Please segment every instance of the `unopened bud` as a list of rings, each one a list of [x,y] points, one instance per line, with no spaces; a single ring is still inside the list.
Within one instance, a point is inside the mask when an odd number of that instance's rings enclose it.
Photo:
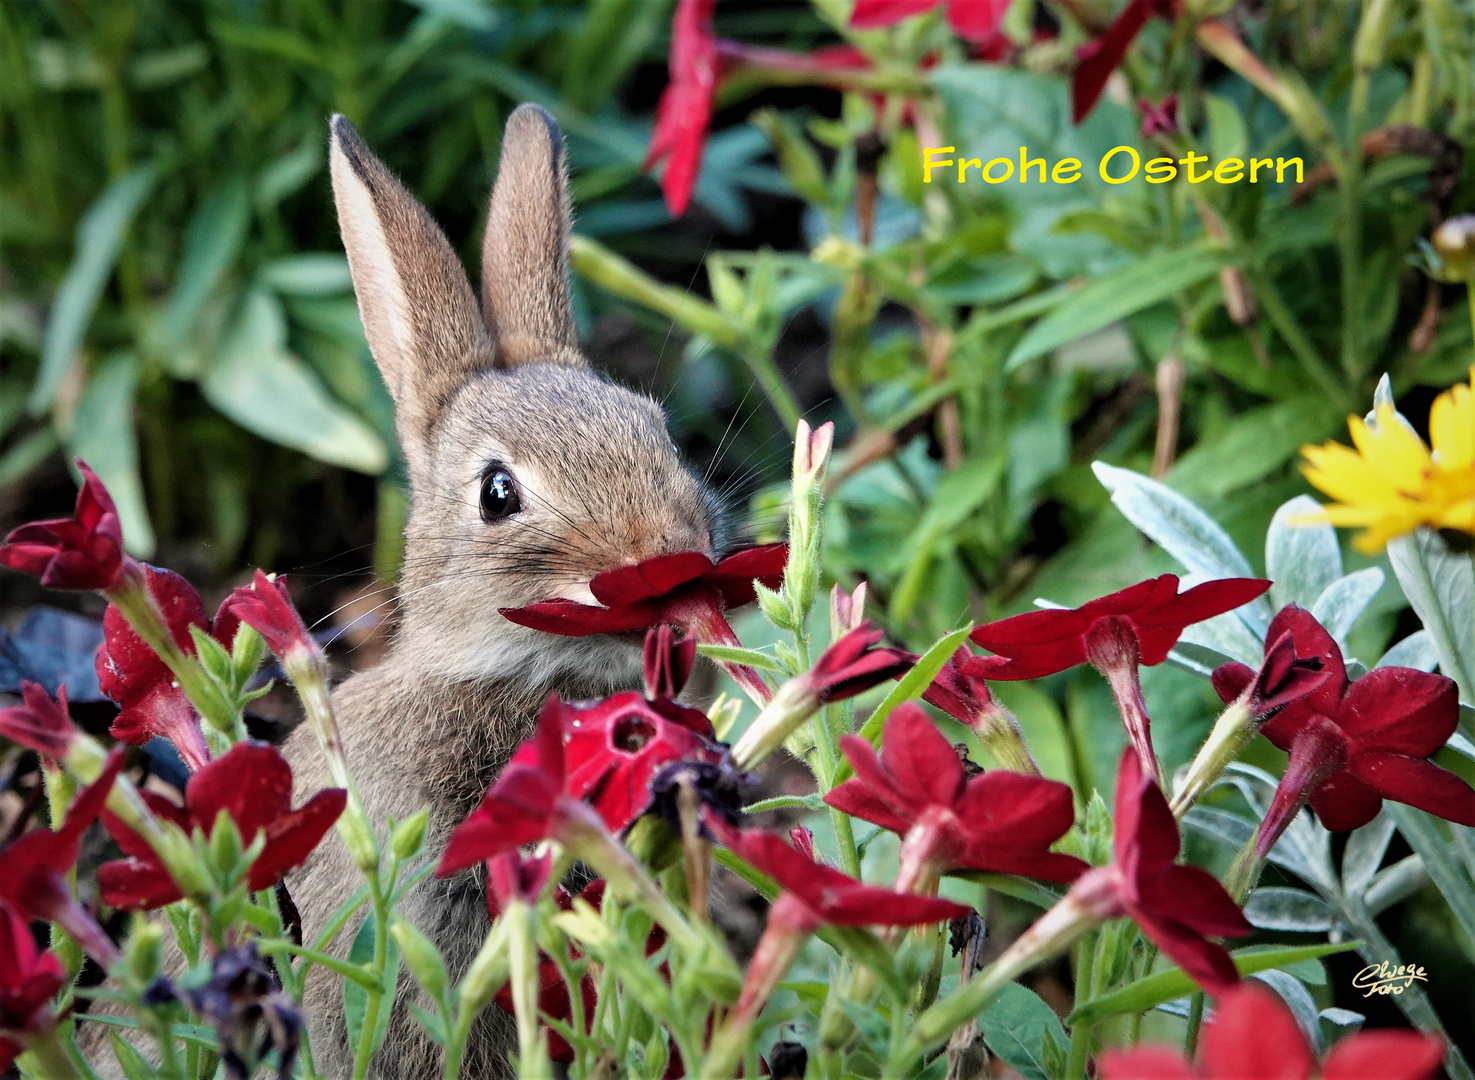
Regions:
[[[1433,234],[1432,243],[1444,263],[1446,270],[1453,279],[1469,283],[1475,280],[1475,214],[1467,214],[1445,220]]]
[[[160,970],[162,958],[163,926],[140,915],[135,918],[126,944],[125,951],[129,974],[139,983],[146,986],[156,978]]]
[[[420,852],[427,828],[429,809],[425,808],[396,825],[391,836],[391,849],[395,858],[402,862],[410,860]]]
[[[493,924],[458,987],[459,1008],[474,1015],[486,1007],[507,982],[509,968],[507,923],[504,919],[498,919]]]
[[[445,992],[448,979],[446,966],[437,948],[427,937],[409,922],[396,918],[390,926],[390,932],[412,976],[436,1001],[440,1000]]]

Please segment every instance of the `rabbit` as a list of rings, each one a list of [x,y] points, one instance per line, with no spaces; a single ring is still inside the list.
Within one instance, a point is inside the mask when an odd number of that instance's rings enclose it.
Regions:
[[[690,550],[717,556],[721,521],[715,496],[683,465],[658,404],[591,371],[579,348],[568,284],[569,199],[562,137],[551,115],[535,105],[522,105],[508,118],[482,248],[482,304],[437,224],[341,115],[331,120],[330,167],[339,223],[368,344],[393,399],[412,494],[395,636],[384,661],[338,685],[332,697],[349,765],[383,844],[385,822],[431,808],[424,852],[433,859],[520,742],[531,734],[542,701],[553,691],[572,701],[638,684],[641,644],[622,636],[561,638],[514,625],[497,611],[557,597],[595,603],[588,582],[601,571],[661,554]],[[443,880],[428,876],[402,899],[397,912],[437,942],[455,979],[463,972],[489,929],[484,874],[463,873]],[[363,881],[340,839],[331,835],[287,881],[310,944]],[[304,1006],[318,1074],[336,1080],[351,1077],[354,1057],[345,1024],[341,977],[318,966],[307,978]],[[379,1080],[416,1080],[441,1073],[442,1053],[407,1008],[417,992],[402,976],[385,1043],[368,1073]],[[513,1076],[511,1019],[494,1007],[484,1012],[469,1040],[462,1076],[475,1080]],[[300,801],[325,782],[325,764],[313,732],[303,724],[285,742]],[[360,919],[340,931],[329,952],[345,956]]]

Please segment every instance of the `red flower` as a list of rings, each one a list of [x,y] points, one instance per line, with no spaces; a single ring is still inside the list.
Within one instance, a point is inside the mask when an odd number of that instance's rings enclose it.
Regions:
[[[201,769],[210,759],[193,707],[168,667],[133,628],[115,604],[110,604],[103,617],[105,641],[97,653],[96,666],[101,690],[122,707],[109,732],[120,741],[140,746],[159,735],[172,741],[191,770]],[[207,631],[229,651],[240,622],[225,604],[210,623],[197,593],[183,577],[168,570],[145,566],[146,586],[177,646],[191,656],[197,651],[190,627]]]
[[[1141,134],[1145,139],[1157,135],[1176,135],[1180,131],[1178,115],[1178,95],[1169,95],[1158,105],[1154,105],[1145,98],[1138,98],[1137,107],[1142,117]]]
[[[196,827],[209,837],[222,810],[226,812],[238,827],[244,846],[251,846],[259,832],[265,835],[265,845],[247,872],[247,887],[253,891],[269,888],[306,859],[340,815],[346,803],[346,791],[336,788],[319,791],[294,811],[291,807],[292,770],[277,749],[263,743],[244,741],[194,774],[186,784],[183,807],[152,791],[140,793],[156,816],[177,825],[189,836]],[[104,900],[116,908],[153,909],[182,898],[183,894],[153,850],[119,818],[104,812],[105,826],[128,858],[104,864],[98,872]]]
[[[124,553],[121,525],[113,502],[102,482],[79,458],[76,463],[83,477],[72,518],[47,520],[23,525],[10,532],[0,550],[0,564],[38,577],[43,586],[61,590],[110,589],[138,566]]]
[[[1240,607],[1266,592],[1271,582],[1259,579],[1224,579],[1207,581],[1179,593],[1177,575],[1167,574],[1084,604],[1079,609],[1050,609],[1033,611],[975,628],[969,638],[998,656],[973,659],[968,666],[969,674],[993,680],[1017,680],[1043,677],[1091,661],[1091,638],[1107,620],[1121,620],[1135,638],[1140,664],[1151,667],[1164,661],[1186,627]]]
[[[72,723],[67,706],[65,685],[58,687],[57,698],[53,701],[42,686],[30,681],[23,681],[22,686],[23,705],[0,709],[0,735],[55,761],[64,760],[68,749],[80,733]]]
[[[911,654],[892,648],[878,645],[884,636],[883,631],[873,630],[869,622],[863,619],[860,624],[828,647],[808,673],[800,677],[820,705],[855,696],[910,669],[914,662]]]
[[[1227,993],[1203,1030],[1198,1068],[1167,1047],[1145,1047],[1103,1052],[1100,1061],[1102,1080],[1310,1080],[1314,1074],[1322,1080],[1427,1080],[1435,1076],[1444,1050],[1438,1039],[1410,1030],[1362,1031],[1338,1042],[1318,1068],[1314,1053],[1294,1018],[1278,996],[1254,983]]]
[[[46,920],[59,923],[91,955],[106,967],[118,956],[116,948],[99,925],[77,902],[67,878],[77,861],[81,836],[99,814],[124,761],[124,750],[118,747],[110,754],[97,780],[78,793],[59,830],[40,828],[29,831],[0,852],[0,902],[26,921]]]
[[[769,911],[770,923],[781,906],[808,933],[823,925],[856,926],[911,926],[950,920],[967,914],[970,909],[948,900],[905,893],[863,884],[840,871],[815,861],[811,854],[795,849],[771,831],[734,829],[714,813],[706,815],[706,824],[713,829],[722,844],[743,860],[775,880],[783,891]]]
[[[555,694],[548,695],[533,736],[519,747],[473,812],[454,829],[436,872],[438,876],[445,876],[501,854],[552,836],[561,804],[567,802],[564,795],[565,765],[562,724],[563,707]]]
[[[1266,852],[1307,799],[1324,826],[1335,833],[1358,828],[1376,816],[1384,798],[1406,803],[1460,824],[1475,825],[1475,791],[1457,776],[1426,760],[1446,743],[1458,723],[1457,687],[1448,677],[1401,667],[1380,667],[1349,683],[1341,650],[1324,628],[1305,610],[1291,604],[1274,618],[1268,632],[1271,653],[1289,633],[1297,660],[1320,662],[1324,677],[1318,686],[1284,707],[1260,729],[1266,738],[1292,756],[1261,831],[1261,847]],[[1257,676],[1244,665],[1231,662],[1214,671],[1213,683],[1222,698],[1230,702],[1252,687]]]
[[[965,648],[959,648],[954,655],[943,667],[923,695],[923,700],[971,728],[979,716],[997,707],[985,680],[969,673],[969,663],[976,658]]]
[[[1206,938],[1250,934],[1251,926],[1219,881],[1200,868],[1176,864],[1181,845],[1177,824],[1157,783],[1143,768],[1138,756],[1129,750],[1123,753],[1118,775],[1115,802],[1114,863],[1107,867],[1090,870],[1073,885],[1070,897],[1102,918],[1131,917],[1157,946],[1216,997],[1238,981],[1237,972],[1226,950]]]
[[[1271,582],[1259,579],[1219,579],[1205,582],[1179,593],[1177,575],[1167,574],[1089,602],[1079,608],[1034,611],[977,627],[969,638],[998,655],[968,660],[965,670],[976,678],[1007,680],[1039,678],[1088,661],[1104,675],[1111,686],[1130,739],[1148,773],[1157,773],[1157,764],[1150,737],[1150,724],[1141,693],[1138,666],[1162,664],[1186,627],[1234,609],[1265,593]]]
[[[1075,823],[1071,788],[1057,782],[998,769],[968,779],[956,748],[947,741],[919,706],[906,702],[888,718],[880,757],[865,738],[847,734],[840,743],[857,775],[826,794],[825,803],[903,836],[900,889],[922,884],[929,893],[939,873],[963,868],[1071,882],[1089,868],[1078,858],[1048,851]]]
[[[647,698],[674,700],[680,693],[690,676],[696,657],[696,640],[688,636],[678,639],[670,626],[662,625],[648,630],[643,653],[643,676]]]
[[[8,1070],[28,1037],[44,1034],[54,1026],[55,1018],[50,1008],[50,1001],[68,982],[62,963],[53,952],[38,950],[26,919],[6,907],[0,907],[0,1029],[20,1038],[0,1037],[0,1070]]]
[[[488,861],[488,881],[487,902],[489,916],[494,919],[512,902],[535,904],[546,885],[552,870],[551,855],[525,856],[514,849],[502,853]]]
[[[590,590],[602,608],[561,598],[514,609],[500,609],[503,616],[515,623],[545,632],[567,636],[638,631],[662,624],[676,626],[700,642],[738,646],[739,642],[725,618],[726,610],[750,603],[756,598],[755,580],[772,589],[780,586],[788,552],[785,544],[773,544],[743,549],[715,563],[701,552],[686,552],[660,556],[600,573],[590,581]],[[766,699],[767,691],[759,676],[749,668],[734,665],[729,668],[736,678]]]
[[[1132,43],[1149,20],[1155,15],[1168,19],[1174,18],[1177,0],[1130,0],[1103,35],[1076,49],[1077,63],[1072,82],[1072,109],[1074,122],[1079,124],[1093,108],[1113,71],[1120,65]]]
[[[948,22],[960,37],[973,42],[982,42],[997,30],[1009,7],[1009,0],[946,0]],[[858,29],[869,29],[890,26],[903,19],[934,9],[945,0],[856,0],[849,26]]]
[[[672,39],[669,64],[670,80],[657,105],[656,124],[643,166],[647,171],[663,159],[667,160],[661,183],[670,212],[677,218],[686,212],[698,177],[709,130],[718,74],[717,43],[713,20],[717,0],[679,0],[672,22]]]
[[[236,620],[251,626],[261,634],[271,651],[281,660],[290,652],[317,651],[319,647],[308,632],[292,602],[284,580],[279,577],[274,579],[257,569],[250,587],[237,587],[221,606],[217,621],[228,612]]]
[[[723,756],[715,746],[715,734],[705,714],[664,699],[648,700],[637,692],[623,692],[587,706],[564,706],[562,724],[566,770],[564,789],[569,796],[590,801],[613,833],[622,832],[648,809],[652,800],[651,783],[661,770],[674,761],[693,760],[717,764]]]

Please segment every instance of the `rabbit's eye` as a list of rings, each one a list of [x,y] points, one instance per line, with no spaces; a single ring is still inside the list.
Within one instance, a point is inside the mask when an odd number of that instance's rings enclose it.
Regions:
[[[520,500],[511,474],[504,469],[492,469],[483,477],[480,495],[480,510],[483,521],[487,522],[511,516],[521,510]]]

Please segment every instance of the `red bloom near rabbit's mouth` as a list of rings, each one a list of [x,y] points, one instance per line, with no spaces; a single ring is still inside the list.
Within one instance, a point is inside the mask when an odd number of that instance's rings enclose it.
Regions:
[[[780,586],[788,556],[787,544],[777,543],[745,548],[715,562],[700,551],[662,555],[600,573],[590,581],[590,591],[601,607],[566,599],[549,600],[519,608],[502,608],[499,612],[512,623],[565,637],[625,633],[663,625],[678,627],[702,643],[736,646],[740,644],[725,618],[726,611],[755,601],[755,582],[771,589]],[[755,671],[738,665],[729,665],[729,672],[750,691],[766,699],[769,692]]]

